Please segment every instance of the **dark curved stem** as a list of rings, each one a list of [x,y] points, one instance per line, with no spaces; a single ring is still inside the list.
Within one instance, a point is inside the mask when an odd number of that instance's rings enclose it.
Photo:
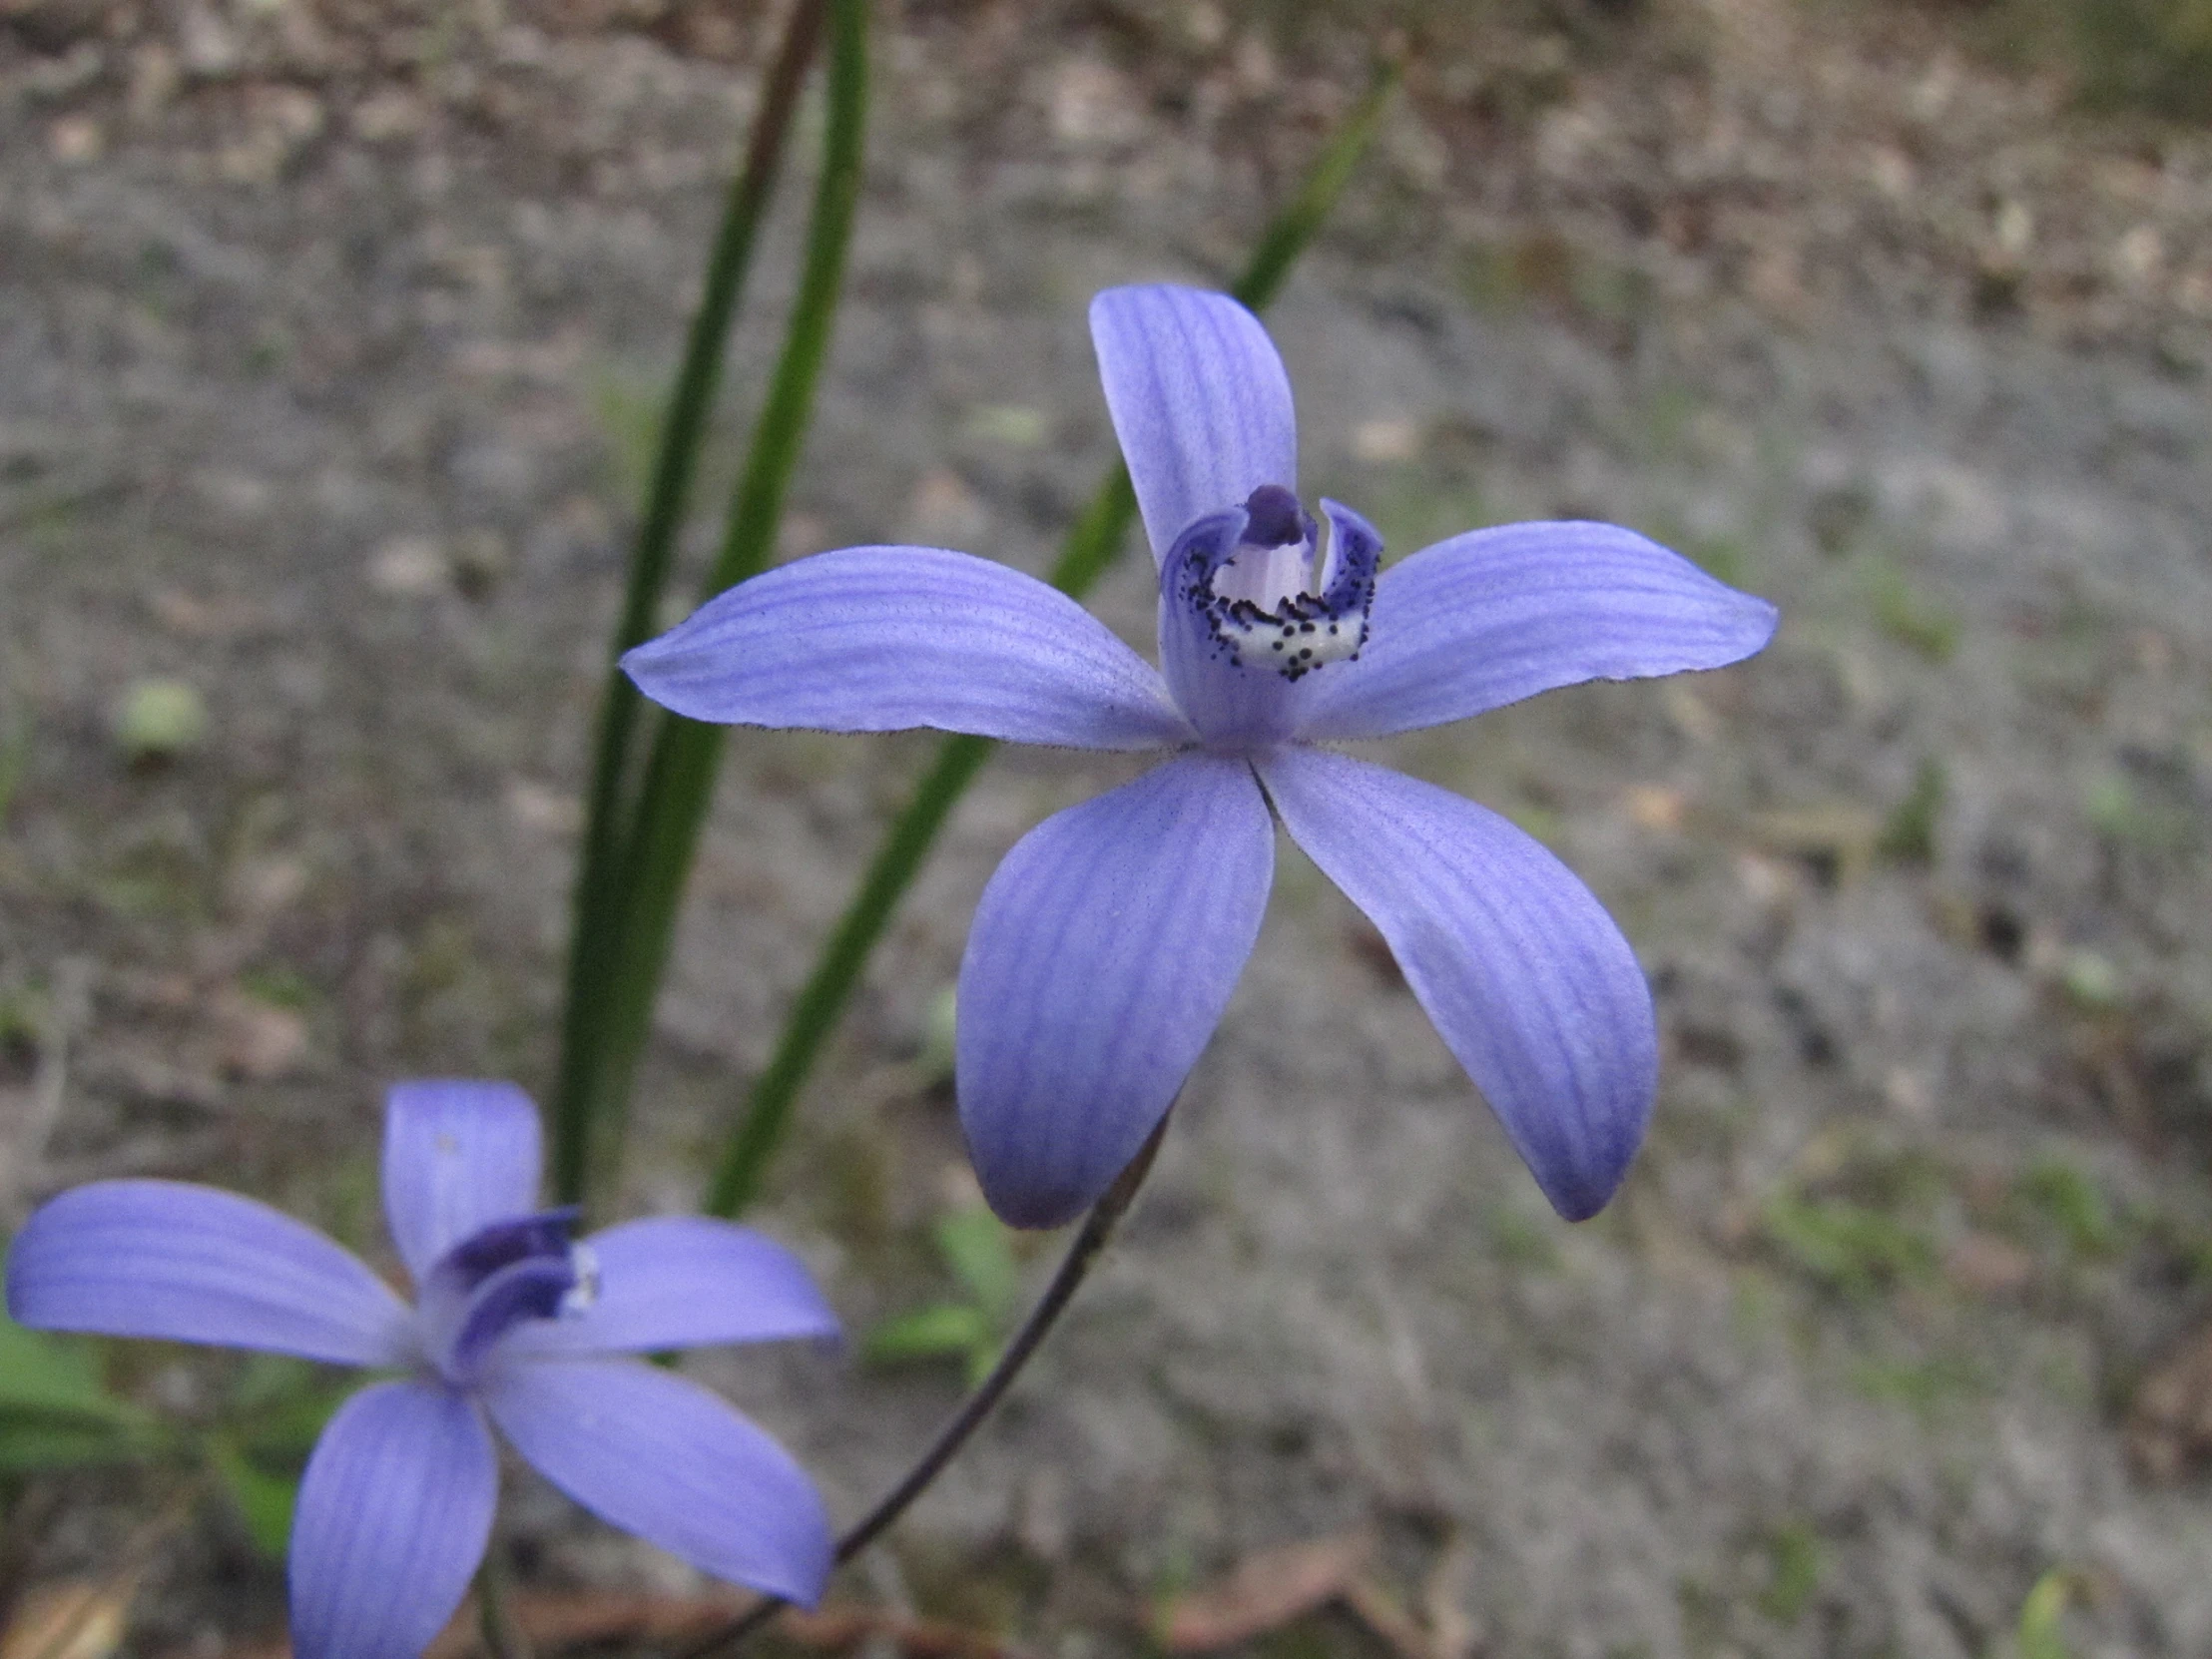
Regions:
[[[503,1539],[495,1534],[476,1573],[479,1634],[491,1659],[534,1659],[532,1649],[511,1605]]]
[[[863,1518],[839,1536],[834,1554],[836,1564],[850,1560],[883,1533],[924,1491],[974,1433],[1025,1367],[1087,1277],[1150,1170],[1169,1120],[1165,1115],[1141,1149],[1088,1214],[1042,1295],[987,1377],[945,1425],[909,1471]],[[679,1659],[727,1659],[746,1638],[767,1624],[790,1603],[772,1596],[754,1607],[732,1625],[685,1652]]]

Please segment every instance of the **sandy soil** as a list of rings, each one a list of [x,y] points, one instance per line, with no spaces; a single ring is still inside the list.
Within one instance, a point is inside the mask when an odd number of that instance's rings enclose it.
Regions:
[[[1692,681],[1563,692],[1384,752],[1539,832],[1615,907],[1656,985],[1669,1054],[1655,1136],[1619,1204],[1580,1230],[1555,1223],[1358,916],[1287,843],[1266,934],[1121,1244],[996,1424],[846,1589],[1068,1656],[1139,1651],[1148,1604],[1274,1544],[1371,1530],[1382,1583],[1455,1656],[2002,1654],[2031,1584],[2062,1571],[2073,1652],[2189,1656],[2212,1651],[2209,1365],[2190,1358],[2212,1268],[2212,908],[2204,855],[2212,764],[2212,147],[2202,134],[2068,115],[2056,88],[1997,75],[1924,12],[1717,0],[1620,22],[1562,5],[1559,28],[1447,34],[1271,322],[1302,393],[1305,484],[1367,510],[1400,553],[1473,523],[1573,512],[1634,523],[1784,606],[1783,635],[1756,663]],[[0,854],[0,1225],[64,1182],[150,1171],[251,1188],[371,1247],[377,1084],[424,1071],[546,1077],[588,718],[646,441],[766,30],[746,9],[484,9],[0,0],[0,734],[16,764]],[[784,549],[926,538],[1038,568],[1111,453],[1081,315],[1096,286],[1137,277],[1222,278],[1363,71],[1351,37],[1322,22],[1278,50],[1218,5],[908,8],[881,31],[871,169],[846,304]],[[984,877],[1026,826],[1123,775],[1112,763],[1026,752],[996,762],[899,920],[760,1219],[809,1255],[856,1332],[948,1293],[928,1227],[971,1201],[946,1100],[914,1058]],[[663,1014],[624,1207],[676,1209],[925,745],[738,734]],[[699,1364],[803,1450],[842,1516],[857,1513],[957,1397],[957,1372],[743,1354]],[[132,1650],[216,1655],[280,1629],[280,1576],[213,1499],[161,1554]],[[539,1583],[685,1588],[688,1576],[520,1483],[520,1559]],[[32,1566],[58,1578],[106,1558],[148,1503],[146,1476],[69,1475]],[[805,192],[790,189],[731,377],[730,443],[703,499],[697,554],[770,351]],[[170,765],[127,765],[112,723],[148,676],[196,688],[210,729]],[[117,1357],[127,1385],[188,1416],[236,1408],[241,1367],[143,1348]],[[1378,1651],[1365,1625],[1331,1612],[1255,1640],[1269,1654]],[[1135,559],[1098,602],[1133,641],[1151,630]]]

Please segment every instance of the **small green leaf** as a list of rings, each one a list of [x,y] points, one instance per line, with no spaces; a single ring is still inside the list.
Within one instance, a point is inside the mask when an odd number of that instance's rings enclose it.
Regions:
[[[1842,1198],[1810,1198],[1784,1192],[1769,1199],[1761,1216],[1768,1241],[1801,1273],[1852,1299],[1866,1300],[1900,1282],[1928,1278],[1936,1267],[1935,1245],[1922,1229],[1883,1211]]]
[[[147,1454],[152,1442],[112,1422],[90,1416],[0,1409],[0,1475],[130,1461]]]
[[[1803,1521],[1794,1521],[1776,1529],[1767,1540],[1770,1570],[1768,1583],[1758,1599],[1759,1611],[1783,1626],[1794,1626],[1802,1617],[1821,1583],[1822,1557],[1818,1534]]]
[[[1892,811],[1883,826],[1876,849],[1882,856],[1901,862],[1931,863],[1936,852],[1936,831],[1947,789],[1947,774],[1941,763],[1933,757],[1922,758],[1911,791]]]
[[[87,1345],[26,1330],[0,1313],[0,1412],[64,1413],[117,1421],[138,1416],[130,1406],[106,1393],[93,1356]]]
[[[2061,1622],[2072,1597],[2072,1575],[2064,1569],[2054,1569],[2042,1575],[2031,1588],[2023,1603],[2017,1624],[2016,1641],[2020,1659],[2071,1659],[2071,1650],[2063,1636]]]
[[[1020,1272],[1010,1247],[1008,1230],[983,1206],[972,1206],[943,1215],[935,1224],[935,1241],[939,1252],[956,1281],[968,1292],[983,1314],[996,1324],[1009,1318],[1018,1304]]]
[[[93,1349],[82,1339],[60,1338],[25,1329],[0,1313],[0,1473],[132,1460],[152,1449],[151,1420],[135,1406],[105,1390]]]
[[[187,682],[165,679],[149,679],[136,682],[128,690],[115,716],[114,729],[116,741],[126,760],[134,764],[170,761],[198,747],[206,738],[210,724],[207,707],[199,692]]]
[[[932,995],[925,1012],[922,1044],[915,1063],[917,1073],[925,1085],[931,1087],[948,1084],[953,1077],[955,1061],[956,1000],[954,985],[946,982]]]
[[[979,1387],[996,1368],[1004,1351],[1003,1346],[995,1341],[985,1340],[968,1349],[964,1367],[966,1384],[971,1391]]]
[[[256,1548],[271,1558],[281,1558],[288,1542],[298,1487],[297,1475],[274,1474],[256,1464],[233,1442],[223,1437],[211,1437],[208,1443],[209,1459],[242,1519]]]
[[[863,1341],[861,1355],[866,1363],[887,1366],[968,1356],[979,1347],[995,1348],[995,1337],[981,1310],[969,1305],[942,1304],[894,1318],[876,1327]]]

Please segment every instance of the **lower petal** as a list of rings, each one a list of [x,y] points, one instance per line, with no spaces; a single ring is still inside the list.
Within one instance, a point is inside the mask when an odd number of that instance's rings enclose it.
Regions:
[[[289,1559],[292,1640],[297,1659],[416,1659],[457,1610],[489,1538],[497,1489],[496,1452],[475,1407],[464,1395],[434,1382],[396,1382],[373,1385],[349,1399],[326,1426],[307,1464],[299,1489]]]
[[[783,1446],[712,1391],[671,1372],[635,1360],[516,1360],[493,1377],[483,1395],[495,1421],[527,1460],[584,1507],[711,1574],[807,1606],[817,1602],[831,1564],[832,1540],[826,1509],[811,1480]]]
[[[1011,850],[985,888],[966,947],[957,989],[956,1081],[963,1127],[986,1196],[999,1216],[1015,1226],[1048,1227],[1070,1219],[1102,1194],[1154,1130],[1216,1027],[1259,931],[1273,872],[1274,830],[1245,762],[1189,754],[1038,826]]]
[[[158,1179],[97,1182],[65,1192],[34,1213],[12,1244],[7,1263],[7,1308],[20,1324],[41,1329],[241,1347],[338,1364],[377,1366],[401,1363],[412,1349],[412,1318],[402,1303],[363,1263],[318,1231],[255,1200],[212,1187]]]
[[[1375,922],[1448,1047],[1481,1089],[1552,1205],[1570,1221],[1592,1216],[1613,1195],[1642,1140],[1657,1085],[1656,1033],[1649,989],[1630,945],[1594,895],[1554,855],[1498,816],[1453,794],[1379,767],[1312,748],[1280,750],[1261,764],[1262,778],[1292,836]]]

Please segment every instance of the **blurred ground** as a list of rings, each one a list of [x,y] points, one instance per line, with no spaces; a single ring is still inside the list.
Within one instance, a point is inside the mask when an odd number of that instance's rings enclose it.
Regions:
[[[1634,523],[1785,607],[1777,645],[1722,676],[1566,693],[1394,747],[1392,760],[1506,811],[1558,848],[1617,910],[1654,978],[1669,1055],[1656,1135],[1619,1204],[1581,1230],[1555,1224],[1357,915],[1288,844],[1268,930],[1121,1245],[994,1426],[845,1590],[1072,1659],[1143,1650],[1147,1607],[1274,1544],[1371,1533],[1375,1580],[1426,1630],[1433,1656],[2004,1655],[2033,1584],[2056,1585],[2066,1652],[2188,1656],[2212,1651],[2212,1360],[2192,1349],[2212,1274],[2212,886],[2204,863],[2212,773],[2212,139],[2138,110],[2082,114],[2063,74],[1987,53],[1986,8],[1589,1],[1505,14],[1403,8],[1410,95],[1271,321],[1301,392],[1306,479],[1375,516],[1398,553],[1477,522],[1573,512]],[[587,725],[645,445],[770,22],[741,6],[597,0],[413,8],[364,0],[0,1],[0,1226],[67,1181],[158,1172],[254,1189],[377,1250],[372,1161],[378,1084],[440,1070],[545,1079]],[[849,292],[785,551],[912,536],[1039,567],[1111,453],[1081,316],[1093,288],[1130,277],[1223,278],[1366,70],[1351,8],[1055,0],[884,9],[871,162]],[[1122,774],[1097,760],[1022,753],[996,763],[895,928],[761,1219],[808,1253],[856,1332],[947,1294],[930,1226],[971,1203],[946,1102],[915,1057],[983,878],[1023,828]],[[693,1175],[924,746],[740,733],[648,1077],[627,1208],[688,1207]],[[701,1365],[809,1458],[841,1517],[858,1513],[957,1397],[957,1369],[881,1372],[820,1356],[746,1354]],[[281,1575],[213,1499],[158,1556],[131,1648],[212,1658],[280,1633]],[[689,1590],[690,1578],[518,1482],[518,1559],[545,1586]],[[144,1477],[86,1472],[48,1483],[29,1570],[61,1578],[113,1559],[151,1502]],[[115,1374],[151,1403],[207,1416],[242,1386],[240,1366],[135,1346]],[[794,181],[730,385],[733,435],[757,395],[806,190]],[[192,687],[207,723],[132,765],[114,722],[150,676]],[[1375,1622],[1326,1611],[1249,1640],[1252,1653],[1381,1653]],[[1151,629],[1136,559],[1100,603],[1134,641]]]

